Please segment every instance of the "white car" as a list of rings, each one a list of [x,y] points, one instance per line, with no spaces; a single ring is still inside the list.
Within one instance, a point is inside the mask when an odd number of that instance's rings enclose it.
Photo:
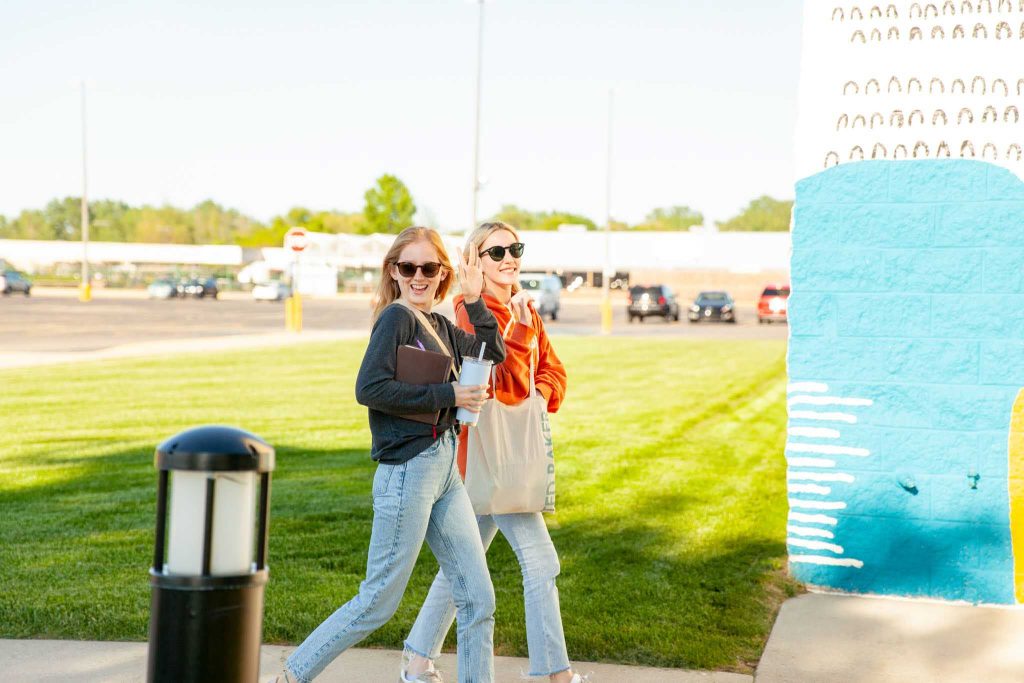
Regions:
[[[556,276],[543,273],[520,273],[519,280],[522,289],[530,294],[536,310],[541,317],[547,315],[552,321],[557,320],[560,309],[560,295],[562,287],[561,280]]]
[[[281,301],[291,296],[291,291],[289,286],[279,281],[273,281],[255,285],[252,290],[252,296],[255,301]]]

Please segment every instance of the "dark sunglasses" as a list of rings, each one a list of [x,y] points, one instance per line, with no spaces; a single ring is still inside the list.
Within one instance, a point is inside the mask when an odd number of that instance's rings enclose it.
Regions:
[[[402,277],[410,278],[416,275],[417,270],[421,270],[423,274],[426,278],[434,278],[443,268],[442,264],[435,262],[429,262],[422,264],[416,264],[409,262],[398,262],[396,265],[399,272]]]
[[[506,250],[515,258],[521,258],[524,252],[525,246],[522,242],[516,242],[507,247],[501,246],[494,246],[479,253],[479,257],[483,257],[486,253],[494,261],[499,262],[503,260],[505,256]]]

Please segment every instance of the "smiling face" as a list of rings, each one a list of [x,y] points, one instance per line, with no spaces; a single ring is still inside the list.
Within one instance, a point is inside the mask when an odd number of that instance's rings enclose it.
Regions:
[[[497,230],[487,237],[477,250],[479,254],[492,247],[497,246],[506,247],[504,258],[500,261],[494,261],[489,255],[485,254],[480,259],[485,280],[491,289],[506,290],[517,283],[521,265],[521,259],[514,258],[507,248],[518,241],[514,234],[506,230]]]
[[[404,299],[414,306],[426,312],[430,311],[439,286],[451,274],[442,267],[434,277],[427,277],[424,273],[422,268],[417,268],[414,275],[404,277],[396,264],[390,266],[390,274],[397,284]],[[442,262],[436,249],[429,241],[419,240],[406,245],[400,252],[397,263],[409,263],[419,265]]]

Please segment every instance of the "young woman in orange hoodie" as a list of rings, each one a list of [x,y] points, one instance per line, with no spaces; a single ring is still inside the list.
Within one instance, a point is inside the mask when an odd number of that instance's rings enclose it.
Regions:
[[[521,292],[518,279],[524,247],[515,228],[500,221],[481,224],[467,239],[465,254],[478,254],[484,277],[483,300],[496,319],[505,341],[506,359],[495,370],[494,398],[504,404],[517,404],[529,397],[531,356],[535,361],[535,388],[546,400],[549,413],[557,412],[566,392],[566,373],[549,340],[540,317],[525,292]],[[567,653],[555,580],[560,570],[559,560],[541,512],[529,513],[484,515],[476,516],[485,550],[500,529],[516,554],[523,574],[526,625],[531,676],[548,676],[551,683],[585,683],[586,677],[573,672]],[[443,679],[433,666],[455,616],[450,585],[443,573],[439,571],[407,640],[401,678],[402,682],[441,683]],[[454,301],[457,325],[468,333],[474,330],[460,296]],[[459,449],[459,468],[464,478],[466,469],[467,428],[462,428]]]

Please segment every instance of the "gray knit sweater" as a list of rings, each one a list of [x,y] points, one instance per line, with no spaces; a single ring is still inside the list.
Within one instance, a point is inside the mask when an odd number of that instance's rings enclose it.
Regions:
[[[443,432],[455,425],[455,392],[450,383],[426,385],[412,385],[395,380],[398,348],[403,345],[418,346],[417,341],[428,350],[442,352],[431,334],[423,329],[412,312],[400,305],[394,304],[384,310],[372,328],[371,335],[356,381],[356,400],[367,407],[372,438],[371,458],[382,463],[400,464],[412,458],[432,444]],[[465,306],[476,335],[464,332],[442,315],[435,313],[425,314],[453,357],[456,367],[460,369],[463,356],[477,357],[482,342],[486,342],[485,357],[497,364],[505,359],[505,346],[495,319],[481,299]],[[399,414],[414,414],[441,411],[438,425],[434,426],[402,418]]]

